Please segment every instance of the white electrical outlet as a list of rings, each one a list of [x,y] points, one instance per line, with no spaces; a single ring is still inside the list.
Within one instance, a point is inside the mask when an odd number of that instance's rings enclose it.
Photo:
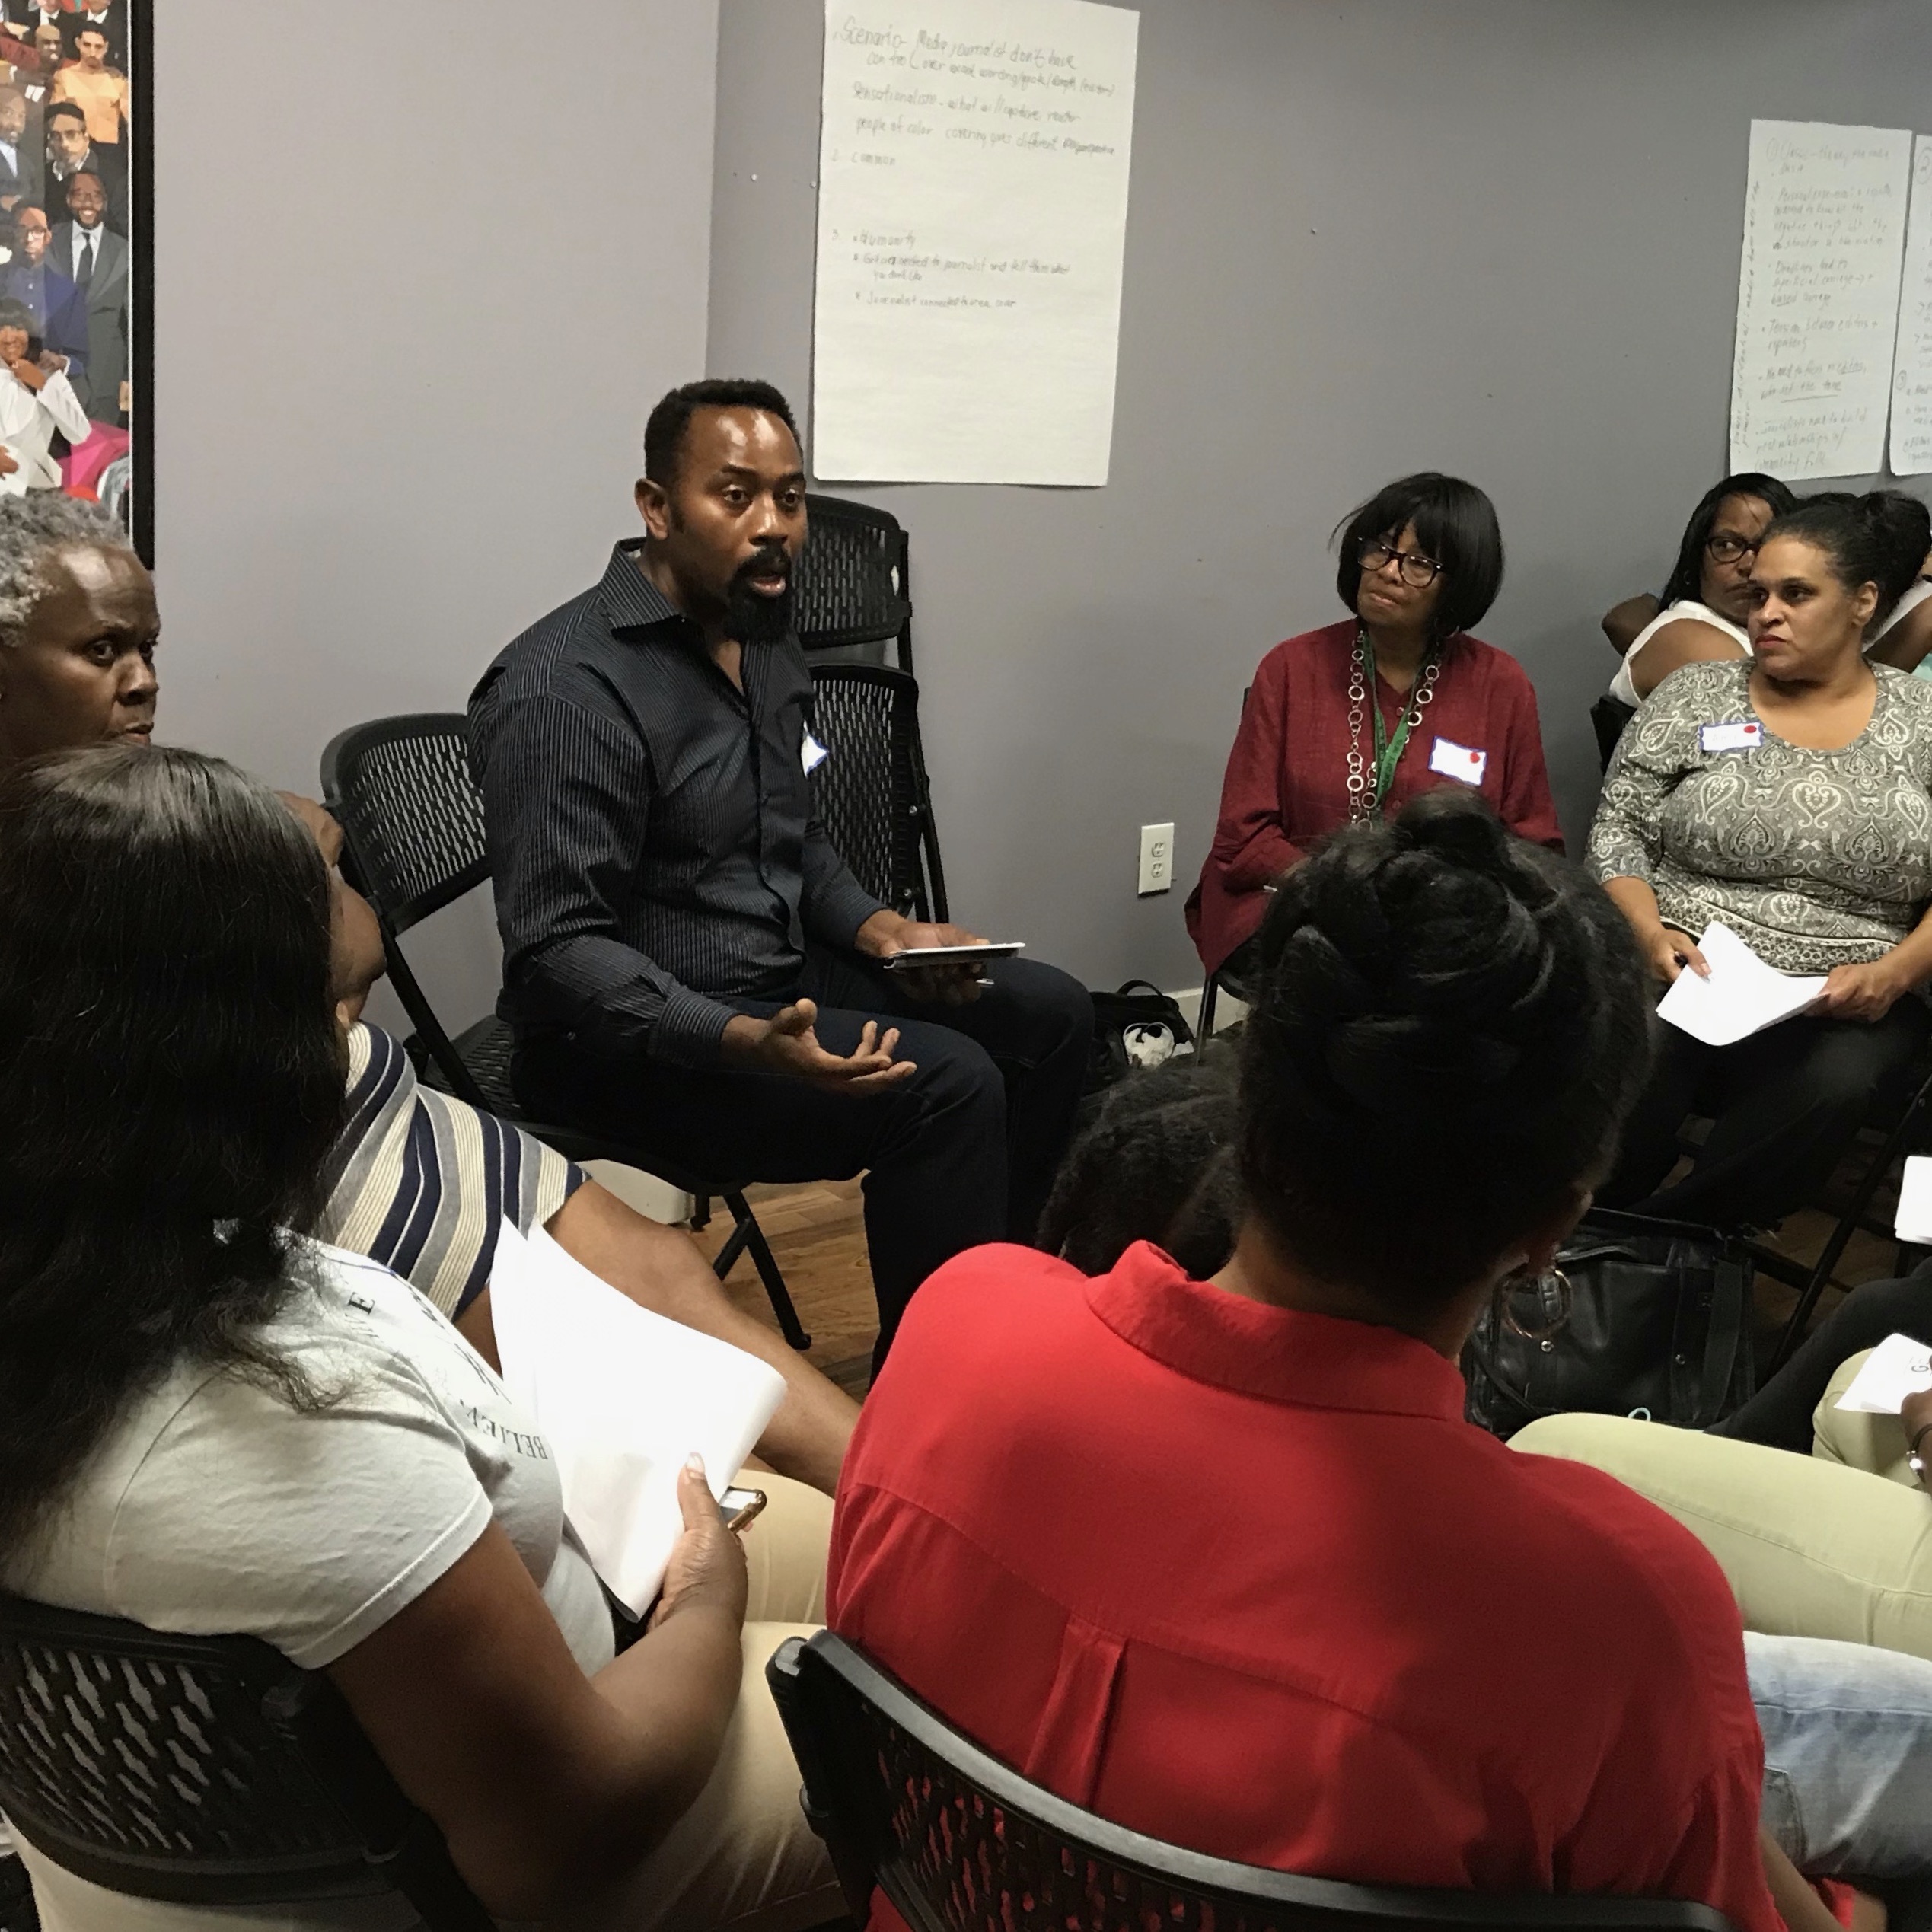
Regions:
[[[1144,825],[1140,828],[1138,894],[1142,896],[1169,891],[1172,883],[1172,852],[1175,826],[1171,823]]]

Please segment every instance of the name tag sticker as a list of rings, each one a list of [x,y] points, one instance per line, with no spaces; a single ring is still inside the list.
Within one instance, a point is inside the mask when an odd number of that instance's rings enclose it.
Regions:
[[[1762,742],[1762,725],[1755,720],[1707,724],[1700,728],[1700,745],[1704,752],[1731,752],[1759,749]]]
[[[1466,748],[1439,736],[1433,742],[1430,759],[1430,770],[1474,787],[1480,786],[1486,769],[1487,754],[1484,750]]]
[[[829,756],[827,748],[818,743],[808,728],[802,735],[802,759],[804,772],[808,776]]]

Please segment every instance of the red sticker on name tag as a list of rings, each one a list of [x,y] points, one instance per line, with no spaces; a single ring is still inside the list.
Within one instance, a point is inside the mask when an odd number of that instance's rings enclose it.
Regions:
[[[1434,741],[1430,759],[1430,770],[1471,786],[1480,786],[1486,768],[1487,753],[1482,750],[1464,747],[1439,736]]]
[[[1730,752],[1755,750],[1761,745],[1763,728],[1759,722],[1753,720],[1706,724],[1700,728],[1700,748],[1705,752]]]

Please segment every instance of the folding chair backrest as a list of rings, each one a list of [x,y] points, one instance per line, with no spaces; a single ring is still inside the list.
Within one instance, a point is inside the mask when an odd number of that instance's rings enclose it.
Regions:
[[[1600,767],[1606,773],[1624,731],[1636,713],[1635,709],[1607,692],[1599,697],[1592,706],[1591,718],[1599,753]]]
[[[390,932],[400,934],[463,895],[489,876],[483,805],[468,765],[467,721],[461,713],[397,715],[352,727],[334,738],[323,753],[322,775],[326,802],[343,827],[360,889],[374,902]]]
[[[807,654],[837,651],[846,658],[882,665],[886,644],[897,641],[900,668],[910,671],[909,547],[905,531],[890,513],[846,499],[811,493],[807,496],[808,537],[797,567],[795,585],[795,626]]]
[[[862,886],[895,910],[920,917],[945,917],[942,873],[939,872],[917,721],[917,686],[908,674],[885,667],[838,663],[814,665],[815,733],[829,753],[812,775],[815,808],[834,846]]]
[[[916,1932],[1131,1932],[1157,1926],[1164,1932],[1378,1932],[1378,1929],[1574,1932],[1730,1932],[1723,1915],[1704,1905],[1620,1897],[1516,1896],[1367,1886],[1307,1878],[1207,1857],[1126,1830],[1056,1797],[971,1742],[850,1644],[824,1631],[809,1640],[789,1639],[771,1660],[767,1677],[804,1777],[805,1811],[827,1842],[849,1905],[862,1923],[875,1883]]]
[[[238,1906],[406,1891],[432,1925],[459,1932],[486,1932],[490,1922],[454,1870],[435,1828],[403,1797],[327,1679],[299,1670],[254,1638],[171,1636],[129,1623],[0,1596],[0,1808],[37,1850],[78,1876],[118,1892],[183,1903]]]

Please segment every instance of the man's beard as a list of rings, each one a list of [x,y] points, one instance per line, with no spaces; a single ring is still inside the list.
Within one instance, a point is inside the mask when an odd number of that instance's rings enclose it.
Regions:
[[[751,587],[750,577],[765,560],[755,560],[735,574],[728,588],[725,607],[725,635],[746,646],[767,646],[782,642],[792,630],[794,606],[793,585],[788,572],[784,592],[775,597],[759,593]]]

